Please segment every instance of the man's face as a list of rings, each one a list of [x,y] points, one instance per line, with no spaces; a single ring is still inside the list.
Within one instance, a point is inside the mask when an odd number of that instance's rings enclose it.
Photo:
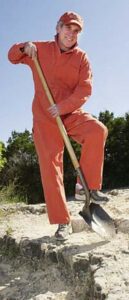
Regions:
[[[76,44],[79,32],[80,32],[80,27],[78,25],[74,24],[69,24],[67,25],[59,25],[57,30],[58,36],[58,42],[59,46],[62,50],[67,51],[75,44]]]

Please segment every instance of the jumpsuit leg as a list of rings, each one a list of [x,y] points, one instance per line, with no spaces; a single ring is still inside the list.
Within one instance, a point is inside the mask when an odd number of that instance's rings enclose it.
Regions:
[[[63,156],[64,144],[57,125],[48,121],[34,121],[34,134],[33,134],[36,151],[38,155],[39,164],[40,168],[41,176],[44,192],[46,205],[47,205],[47,209],[49,220],[51,224],[66,224],[70,222],[70,217],[69,212],[67,206],[65,193],[63,181]]]
[[[91,116],[90,114],[86,114],[84,119],[84,115],[82,116],[83,122],[71,129],[67,129],[68,131],[69,136],[71,136],[74,140],[82,145],[80,161],[80,166],[81,168],[87,183],[90,190],[100,190],[102,186],[103,167],[104,157],[104,148],[108,132],[107,129],[104,124],[103,124],[99,121]],[[80,183],[79,180],[78,178],[78,182]],[[81,119],[80,117],[79,115],[79,119]]]

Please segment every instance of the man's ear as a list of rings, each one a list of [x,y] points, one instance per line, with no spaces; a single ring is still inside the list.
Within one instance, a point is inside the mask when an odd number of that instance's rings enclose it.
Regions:
[[[62,22],[58,22],[56,26],[56,32],[59,33],[60,33],[61,27],[62,29],[63,23]]]

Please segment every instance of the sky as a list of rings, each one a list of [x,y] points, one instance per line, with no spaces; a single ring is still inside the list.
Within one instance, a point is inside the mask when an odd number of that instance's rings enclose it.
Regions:
[[[0,0],[0,84],[0,140],[6,143],[11,135],[11,131],[24,132],[25,128],[31,131],[32,125],[32,113],[31,108],[34,92],[31,71],[27,66],[21,64],[15,65],[11,64],[8,60],[8,50],[14,44],[20,42],[44,40],[52,40],[54,37],[56,24],[60,16],[67,11],[74,11],[78,13],[83,17],[85,26],[83,31],[80,36],[78,41],[79,45],[88,55],[92,67],[93,77],[93,93],[86,104],[83,106],[84,110],[96,116],[101,112],[108,110],[114,113],[114,117],[123,116],[129,111],[129,0],[67,0],[63,1],[59,0]]]

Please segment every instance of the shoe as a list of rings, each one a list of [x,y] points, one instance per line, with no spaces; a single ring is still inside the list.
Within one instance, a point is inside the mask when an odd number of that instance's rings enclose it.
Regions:
[[[77,182],[75,189],[75,199],[78,200],[85,201],[86,199],[85,193],[83,187],[78,183]]]
[[[90,193],[90,201],[97,204],[106,204],[110,199],[109,197],[98,190],[91,190]],[[86,197],[85,192],[82,186],[78,183],[76,184],[75,193],[75,199],[77,200],[86,201]]]
[[[91,190],[90,193],[90,198],[91,202],[98,204],[102,205],[100,204],[106,204],[110,199],[108,196],[98,190]]]
[[[55,232],[55,236],[57,240],[61,240],[62,241],[66,240],[71,233],[72,233],[72,228],[70,224],[59,224],[58,227],[57,231]]]

